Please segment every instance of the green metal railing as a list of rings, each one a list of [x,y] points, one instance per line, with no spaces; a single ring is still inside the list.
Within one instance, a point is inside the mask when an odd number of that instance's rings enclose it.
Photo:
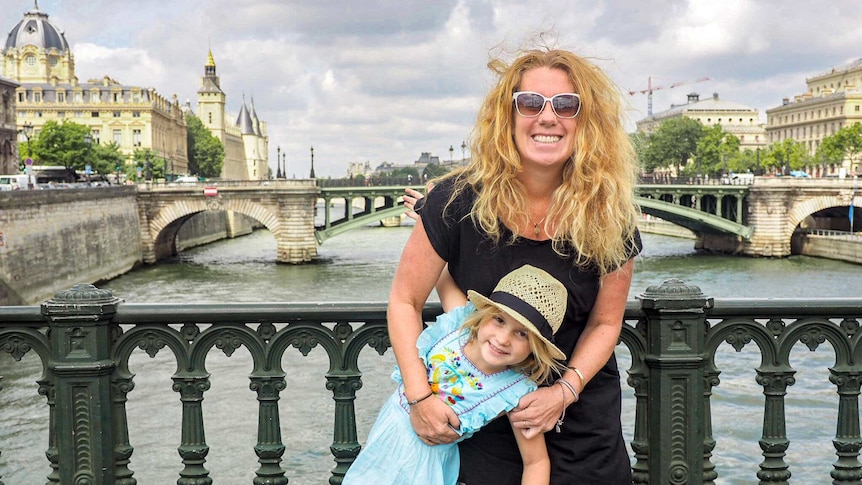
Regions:
[[[360,448],[357,437],[354,401],[363,379],[356,360],[367,345],[382,355],[389,346],[385,323],[385,303],[263,304],[125,304],[105,290],[80,284],[38,306],[0,307],[0,348],[18,360],[34,351],[44,365],[38,392],[47,398],[50,424],[47,456],[51,469],[46,484],[105,485],[136,485],[130,466],[134,458],[126,412],[126,397],[135,385],[128,362],[133,350],[142,349],[152,356],[168,350],[177,361],[172,385],[182,401],[182,428],[178,450],[183,467],[177,482],[181,485],[205,485],[213,482],[205,465],[209,447],[205,441],[202,401],[211,381],[204,363],[209,352],[217,348],[229,356],[242,345],[254,361],[249,383],[258,400],[257,461],[254,484],[287,484],[290,471],[281,466],[285,450],[279,418],[279,393],[286,388],[281,356],[292,346],[306,356],[314,347],[323,347],[330,361],[325,383],[336,405],[331,450],[335,463],[328,483],[338,484]],[[627,306],[621,342],[631,353],[628,383],[635,391],[635,419],[632,439],[634,483],[639,484],[713,484],[718,475],[711,457],[717,440],[712,436],[711,395],[721,372],[714,362],[717,349],[726,343],[738,351],[750,343],[759,349],[761,363],[753,372],[763,389],[762,461],[756,474],[761,484],[787,484],[791,473],[784,455],[790,444],[785,429],[785,396],[796,371],[790,364],[790,348],[801,341],[812,350],[827,342],[836,356],[828,378],[837,391],[838,416],[833,444],[836,456],[831,475],[833,484],[861,484],[859,405],[862,363],[862,298],[809,300],[747,299],[712,301],[697,288],[675,279],[649,288]],[[440,305],[429,305],[422,316],[430,323],[440,311]]]

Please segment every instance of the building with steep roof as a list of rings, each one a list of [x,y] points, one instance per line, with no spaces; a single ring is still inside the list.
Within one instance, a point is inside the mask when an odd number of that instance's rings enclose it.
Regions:
[[[701,100],[698,93],[692,93],[687,96],[687,104],[679,105],[674,105],[669,109],[637,122],[638,132],[653,133],[663,121],[679,117],[684,117],[698,120],[705,126],[709,127],[719,124],[726,132],[737,136],[740,140],[740,150],[750,149],[755,150],[766,145],[766,133],[757,110],[740,103],[720,99],[718,93],[714,93],[712,97]]]
[[[197,92],[197,116],[213,135],[223,143],[225,150],[225,157],[221,178],[232,179],[269,179],[268,156],[268,139],[265,122],[260,121],[254,109],[253,98],[250,110],[244,97],[240,111],[235,120],[226,113],[227,96],[221,88],[214,58],[210,49],[208,54],[200,87]]]
[[[862,122],[862,58],[806,79],[807,92],[788,98],[783,98],[782,105],[767,110],[767,136],[770,143],[774,143],[789,139],[803,143],[811,155],[816,155],[818,147],[823,139],[850,124]],[[852,173],[862,172],[862,166],[858,165],[851,167],[846,160],[842,167]]]
[[[30,123],[36,136],[47,121],[61,122],[68,120],[88,127],[94,143],[117,143],[121,152],[129,156],[126,163],[140,165],[144,162],[131,159],[136,149],[149,149],[165,162],[166,171],[185,174],[188,170],[187,129],[185,119],[175,96],[170,99],[163,97],[153,88],[123,84],[107,76],[81,83],[75,72],[74,58],[64,34],[34,2],[34,8],[24,14],[22,19],[12,28],[0,53],[2,61],[0,74],[19,84],[15,93],[17,108],[17,128],[22,128],[25,123]],[[25,141],[22,133],[18,138],[19,142]]]
[[[46,122],[69,120],[89,127],[93,142],[102,143],[116,142],[122,152],[128,156],[127,163],[142,166],[144,161],[132,159],[136,149],[150,149],[157,158],[152,163],[165,163],[165,172],[175,174],[188,173],[188,150],[186,112],[191,110],[190,106],[181,106],[175,95],[168,99],[162,96],[153,88],[125,85],[107,76],[81,83],[76,76],[74,58],[64,34],[34,2],[34,6],[12,29],[0,54],[2,61],[0,74],[19,84],[15,91],[17,127],[20,131],[24,123],[31,123],[37,135]],[[198,116],[204,124],[224,145],[225,155],[221,178],[242,180],[268,178],[268,140],[265,123],[259,120],[254,108],[253,99],[249,110],[244,99],[239,115],[234,119],[225,112],[227,96],[222,90],[213,57],[210,50],[198,94]],[[18,137],[19,142],[24,141],[23,134]]]

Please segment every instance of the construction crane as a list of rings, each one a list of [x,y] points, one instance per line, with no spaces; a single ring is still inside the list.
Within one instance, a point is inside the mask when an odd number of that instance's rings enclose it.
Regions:
[[[666,85],[656,86],[652,86],[651,77],[648,77],[648,87],[644,90],[635,90],[627,92],[629,95],[642,94],[648,94],[648,107],[647,116],[652,118],[652,99],[653,91],[664,89],[668,89],[690,84],[692,84],[709,80],[709,77],[703,77],[690,81],[681,81]]]

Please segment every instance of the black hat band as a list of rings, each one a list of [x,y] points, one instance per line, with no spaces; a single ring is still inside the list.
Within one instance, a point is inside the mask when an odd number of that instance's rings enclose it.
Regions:
[[[551,342],[554,341],[553,331],[549,323],[543,314],[527,303],[523,300],[509,293],[508,292],[492,292],[488,298],[492,301],[511,308],[519,313],[532,323],[544,338]]]

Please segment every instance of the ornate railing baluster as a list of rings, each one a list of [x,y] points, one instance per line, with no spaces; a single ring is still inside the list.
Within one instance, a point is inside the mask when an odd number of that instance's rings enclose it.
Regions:
[[[785,397],[787,387],[795,383],[794,377],[795,371],[785,366],[769,367],[757,369],[757,383],[763,386],[765,399],[762,438],[758,441],[764,458],[756,475],[762,483],[770,483],[786,485],[791,475],[784,458],[789,445],[785,427],[786,420],[785,411]]]
[[[182,404],[181,444],[178,448],[184,467],[177,482],[178,485],[211,485],[213,480],[209,476],[209,472],[204,466],[209,449],[205,439],[204,424],[202,409],[203,393],[209,389],[211,384],[208,375],[203,376],[185,375],[176,375],[172,377],[174,381],[173,390],[180,393]]]
[[[113,392],[114,390],[113,403],[114,429],[116,444],[114,448],[116,485],[137,485],[137,480],[133,478],[133,473],[129,468],[130,459],[133,452],[133,448],[129,442],[128,423],[126,411],[127,394],[134,388],[132,377],[121,379],[113,379]]]
[[[862,373],[848,369],[844,370],[833,368],[830,372],[830,381],[838,387],[839,400],[838,419],[836,436],[833,442],[838,458],[831,473],[833,480],[833,485],[845,485],[862,483],[862,466],[859,461],[859,453],[862,446],[862,437],[860,433],[859,405],[858,400],[860,393],[860,383],[862,383]]]
[[[279,412],[278,408],[279,394],[286,386],[284,375],[268,376],[259,376],[251,375],[250,389],[256,393],[259,404],[258,425],[258,441],[254,448],[260,466],[253,481],[253,485],[285,485],[289,482],[280,464],[285,450],[285,446],[282,441]]]

